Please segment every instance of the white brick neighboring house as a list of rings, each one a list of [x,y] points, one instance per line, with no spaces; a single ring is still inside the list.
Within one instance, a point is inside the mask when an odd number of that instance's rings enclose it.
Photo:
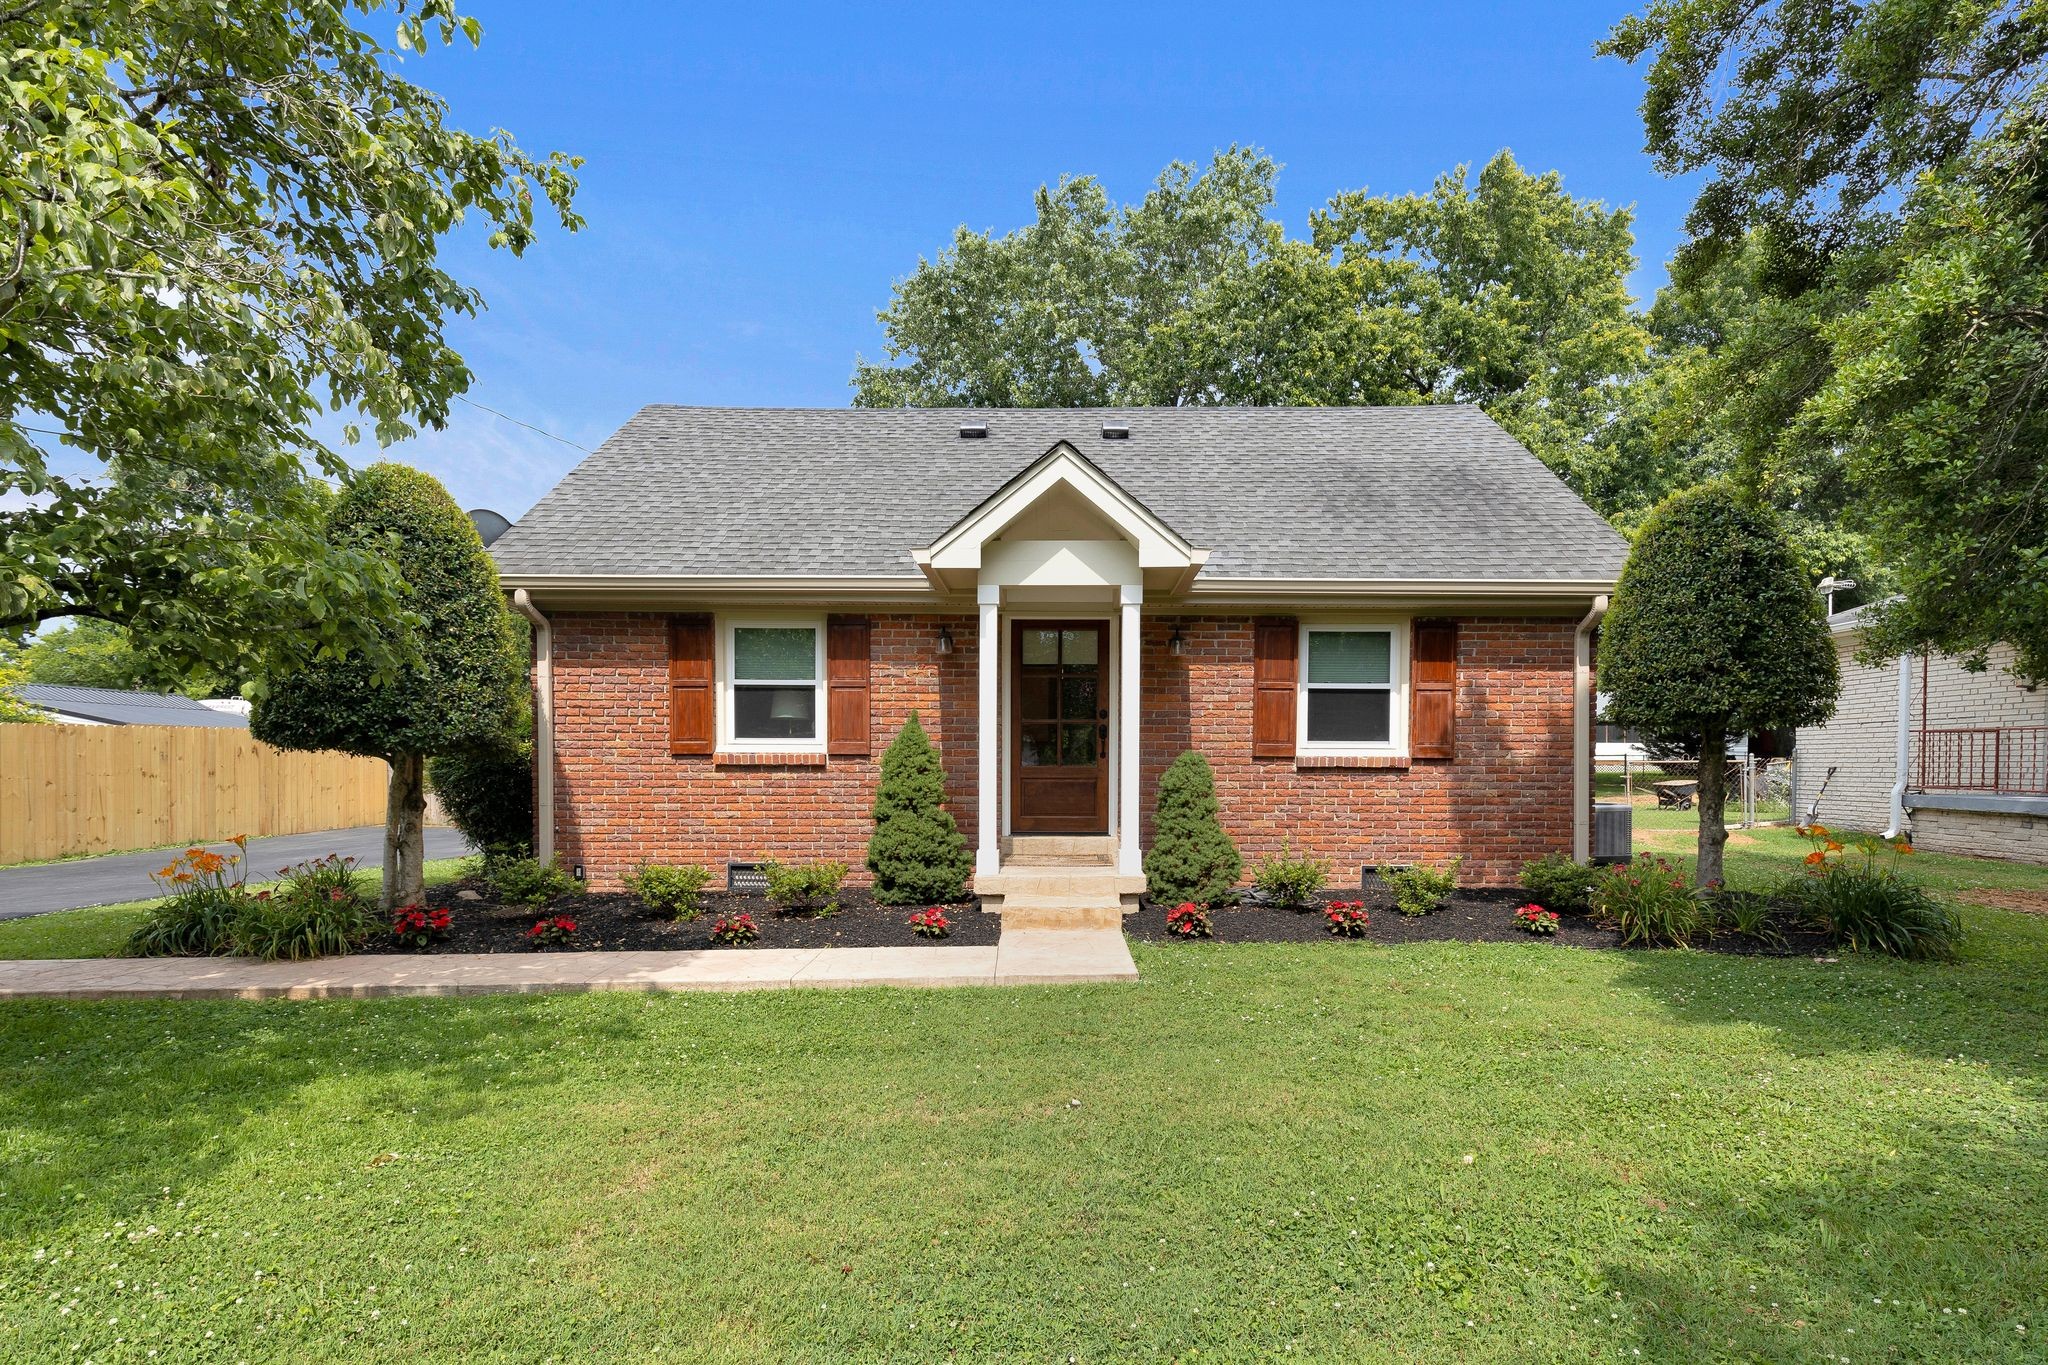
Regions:
[[[1908,779],[1903,801],[1913,842],[1926,849],[2048,864],[2048,689],[2026,690],[2008,670],[2014,653],[2003,646],[1993,651],[1987,670],[1973,674],[1949,656],[1915,656],[1905,664]],[[1829,617],[1841,663],[1843,685],[1837,712],[1827,725],[1800,729],[1797,746],[1797,803],[1802,818],[1831,767],[1835,771],[1820,801],[1819,819],[1829,825],[1850,830],[1883,831],[1891,824],[1900,719],[1900,670],[1896,661],[1874,669],[1854,662],[1860,639],[1858,610]]]

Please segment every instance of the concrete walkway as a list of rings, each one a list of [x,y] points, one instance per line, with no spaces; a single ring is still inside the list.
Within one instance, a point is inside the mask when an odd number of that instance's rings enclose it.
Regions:
[[[40,998],[89,999],[320,999],[606,990],[737,990],[871,986],[949,987],[1137,980],[1136,969],[1121,931],[1101,930],[1006,930],[995,947],[916,947],[352,956],[301,963],[257,963],[215,958],[0,960],[0,1000]]]
[[[149,875],[166,864],[176,849],[104,855],[26,867],[0,869],[0,921],[50,912],[148,899],[159,894]],[[251,839],[247,847],[252,882],[272,880],[277,869],[332,853],[354,856],[363,869],[382,866],[384,827],[377,826]],[[473,851],[458,830],[435,827],[425,830],[425,857],[431,859],[462,857]],[[233,852],[232,844],[208,844],[215,852]]]

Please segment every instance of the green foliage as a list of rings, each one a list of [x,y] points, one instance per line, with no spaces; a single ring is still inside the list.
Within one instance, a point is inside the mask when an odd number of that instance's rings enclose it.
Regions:
[[[559,858],[546,862],[530,857],[485,856],[480,877],[493,899],[502,904],[539,907],[561,898],[583,894],[585,887],[561,867]]]
[[[184,666],[155,657],[127,628],[105,621],[84,618],[38,633],[20,652],[19,661],[30,683],[141,691],[174,691],[198,698],[236,695],[240,678],[231,679],[210,668]]]
[[[1158,789],[1153,841],[1143,860],[1150,898],[1162,903],[1192,902],[1207,908],[1231,897],[1244,864],[1236,846],[1221,826],[1212,768],[1201,754],[1190,749],[1176,758],[1163,775]]]
[[[1725,929],[1739,936],[1750,938],[1771,947],[1783,947],[1785,937],[1770,922],[1774,898],[1761,892],[1723,890],[1702,896],[1702,924],[1711,932],[1718,933]]]
[[[1520,874],[1519,883],[1544,908],[1563,914],[1583,915],[1591,910],[1594,889],[1602,874],[1599,869],[1579,863],[1563,853],[1557,851],[1525,864]]]
[[[712,878],[711,869],[700,866],[679,866],[648,863],[637,866],[622,879],[627,889],[652,909],[684,922],[696,919],[701,913],[701,893]]]
[[[381,927],[369,897],[301,885],[274,894],[245,896],[233,920],[231,932],[234,953],[261,961],[302,960],[350,953]]]
[[[168,897],[149,910],[146,917],[132,932],[125,950],[131,956],[220,956],[232,952],[234,927],[241,912],[246,895],[238,888],[203,888]]]
[[[873,811],[876,826],[868,845],[865,864],[874,875],[874,898],[880,904],[944,903],[960,900],[973,865],[972,855],[945,805],[943,768],[917,716],[913,711],[883,757]]]
[[[1331,869],[1330,860],[1293,856],[1290,844],[1284,842],[1279,852],[1256,863],[1253,870],[1253,884],[1266,899],[1274,904],[1297,907],[1307,905],[1327,883]]]
[[[441,755],[427,765],[427,779],[453,824],[475,848],[510,856],[525,856],[531,852],[534,827],[532,739],[522,736],[480,748]]]
[[[883,320],[889,364],[858,363],[853,381],[859,406],[1332,405],[1477,402],[1558,471],[1578,482],[1611,453],[1604,445],[1626,379],[1644,366],[1648,337],[1632,309],[1625,281],[1635,265],[1629,212],[1567,195],[1556,173],[1529,175],[1503,150],[1473,178],[1463,166],[1439,178],[1428,194],[1391,197],[1341,192],[1311,216],[1308,239],[1289,239],[1271,213],[1277,164],[1255,150],[1232,147],[1203,170],[1175,162],[1140,203],[1116,207],[1094,177],[1069,178],[1037,192],[1033,224],[1001,238],[960,228],[950,246],[898,283]]]
[[[1728,484],[1713,483],[1673,496],[1654,511],[1630,550],[1600,635],[1598,672],[1601,689],[1609,694],[1607,719],[1658,736],[1699,739],[1701,759],[1697,877],[1702,887],[1720,884],[1725,831],[1725,749],[1729,736],[1820,723],[1832,714],[1839,685],[1838,659],[1825,621],[1825,606],[1770,513],[1740,497]]]
[[[1953,959],[1961,937],[1960,919],[1950,907],[1920,883],[1900,876],[1900,860],[1915,853],[1907,841],[1890,842],[1873,835],[1844,835],[1840,841],[1825,827],[1817,824],[1797,830],[1812,846],[1804,861],[1805,873],[1778,886],[1777,896],[1795,905],[1806,918],[1828,931],[1839,943],[1855,950],[1911,958]]]
[[[1790,878],[1777,892],[1778,898],[1794,905],[1810,921],[1829,932],[1841,945],[1852,950],[1915,959],[1953,960],[1962,936],[1961,923],[1954,910],[1922,886],[1885,869],[1840,862],[1812,874]]]
[[[2048,302],[2048,28],[2035,4],[1882,3],[1730,6],[1719,0],[1667,0],[1618,24],[1602,51],[1649,65],[1643,110],[1650,149],[1667,172],[1705,174],[1673,272],[1676,288],[1697,290],[1739,260],[1750,297],[1686,364],[1689,399],[1667,424],[1713,435],[1733,457],[1731,472],[1816,528],[1833,527],[1831,553],[1798,536],[1814,568],[1836,571],[1862,540],[1879,571],[1855,573],[1873,591],[1865,658],[1933,647],[1980,666],[1992,645],[2014,644],[2022,679],[2048,678],[2048,505],[2038,483],[2039,454],[2048,422],[2048,344],[2039,320]]]
[[[443,100],[401,77],[398,52],[480,35],[443,0],[396,7],[397,48],[354,25],[388,7],[379,0],[332,5],[218,5],[209,0],[165,0],[147,5],[45,0],[0,11],[8,80],[0,84],[0,218],[9,223],[6,290],[0,301],[0,510],[0,628],[77,615],[128,623],[162,660],[215,665],[228,675],[284,672],[313,656],[360,655],[386,673],[408,662],[382,624],[403,613],[402,587],[377,546],[329,541],[322,533],[329,478],[347,481],[348,463],[313,433],[324,412],[340,409],[350,442],[363,422],[386,444],[443,421],[472,376],[445,338],[447,319],[475,313],[482,300],[439,264],[440,241],[467,219],[515,255],[533,241],[536,199],[575,229],[573,160],[529,157],[502,131],[476,137],[449,126]],[[36,428],[59,430],[87,467],[49,457],[53,441]]]
[[[1421,865],[1399,868],[1383,865],[1377,869],[1380,880],[1391,889],[1397,911],[1407,916],[1421,916],[1439,910],[1457,888],[1457,876],[1463,860],[1462,856],[1452,859],[1446,867],[1440,870]]]
[[[1711,723],[1737,734],[1821,723],[1832,713],[1839,682],[1835,653],[1825,624],[1825,607],[1769,513],[1744,501],[1730,486],[1715,483],[1674,496],[1654,512],[1630,552],[1600,634],[1599,686],[1612,696],[1606,712],[1612,722],[1672,737],[1698,735]]]
[[[769,860],[760,865],[766,881],[768,897],[785,911],[809,913],[816,917],[826,917],[838,913],[837,894],[850,869],[843,863],[785,864]]]
[[[50,718],[46,713],[23,700],[17,689],[29,680],[23,667],[9,654],[0,652],[0,723],[33,724],[48,723]]]
[[[1644,852],[1632,863],[1609,868],[1596,889],[1593,903],[1599,914],[1617,921],[1623,946],[1684,946],[1710,923],[1701,897],[1688,886],[1682,876],[1663,859]]]
[[[329,537],[337,543],[378,547],[393,558],[406,584],[407,600],[419,623],[411,633],[417,666],[380,683],[370,659],[355,656],[329,660],[273,681],[254,705],[251,724],[255,737],[281,747],[341,751],[387,758],[398,753],[437,755],[501,744],[516,722],[523,671],[493,565],[467,515],[432,476],[410,466],[381,462],[362,472],[337,502],[328,520]]]

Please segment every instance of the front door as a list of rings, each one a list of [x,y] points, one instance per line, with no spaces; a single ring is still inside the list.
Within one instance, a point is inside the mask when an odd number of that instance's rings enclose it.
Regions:
[[[1107,834],[1107,693],[1104,676],[1108,626],[1104,621],[1017,621],[1012,626],[1012,828],[1018,833]]]

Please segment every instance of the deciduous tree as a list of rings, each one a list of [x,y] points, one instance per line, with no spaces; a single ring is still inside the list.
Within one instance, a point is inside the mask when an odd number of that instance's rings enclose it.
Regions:
[[[211,0],[26,0],[0,7],[0,146],[0,480],[0,629],[74,615],[130,624],[166,659],[278,671],[317,653],[372,659],[404,638],[375,627],[400,608],[401,585],[378,554],[328,541],[322,533],[330,481],[348,477],[343,456],[315,437],[314,418],[331,408],[387,443],[441,422],[472,376],[443,334],[447,317],[476,311],[481,297],[441,265],[440,241],[465,220],[481,220],[493,244],[519,254],[534,239],[536,198],[572,229],[573,160],[529,157],[502,131],[478,137],[447,126],[443,100],[397,74],[400,53],[481,36],[450,0],[349,0],[336,4],[221,4]],[[393,39],[373,37],[361,22],[382,15]]]

